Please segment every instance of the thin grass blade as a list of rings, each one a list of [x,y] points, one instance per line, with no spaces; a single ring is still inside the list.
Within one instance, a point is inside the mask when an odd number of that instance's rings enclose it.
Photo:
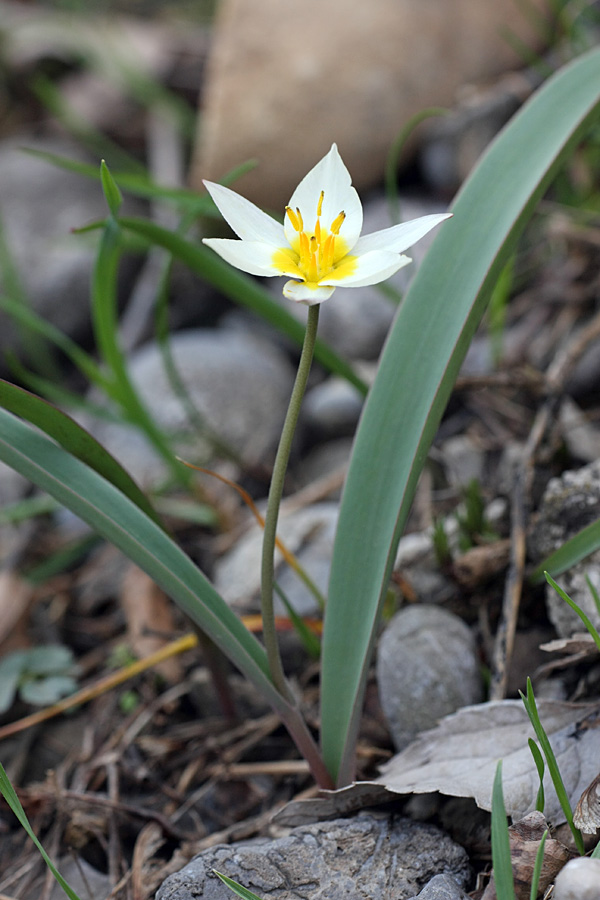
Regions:
[[[23,828],[34,843],[54,877],[70,900],[80,900],[80,898],[60,874],[48,856],[39,840],[33,831],[24,810],[12,785],[2,765],[0,763],[0,792],[4,797],[7,803]]]
[[[595,50],[566,67],[537,92],[494,141],[452,205],[453,219],[443,225],[402,304],[382,355],[379,370],[362,415],[344,491],[334,549],[323,641],[322,698],[322,745],[327,767],[340,786],[352,780],[355,743],[365,686],[380,614],[397,549],[422,467],[464,356],[496,282],[532,212],[559,167],[600,113],[600,50]]]
[[[585,613],[553,579],[546,571],[546,580],[558,594],[579,617],[585,626],[588,632],[592,637],[600,653],[600,635],[595,627],[589,618]]]
[[[491,829],[492,858],[495,888],[498,900],[516,900],[511,860],[510,841],[506,812],[504,802],[502,782],[502,762],[499,760],[494,781],[492,796]]]
[[[543,581],[546,571],[554,576],[558,576],[586,557],[600,548],[600,518],[581,530],[571,538],[564,542],[561,547],[542,561],[531,573],[529,577],[530,582],[535,584]]]

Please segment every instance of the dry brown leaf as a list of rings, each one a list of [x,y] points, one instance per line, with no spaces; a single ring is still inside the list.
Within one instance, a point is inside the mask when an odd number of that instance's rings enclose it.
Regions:
[[[578,802],[573,815],[574,824],[583,832],[587,834],[595,834],[600,825],[600,774],[598,774],[583,792]]]
[[[509,828],[510,846],[516,900],[530,900],[531,884],[534,866],[540,843],[544,832],[548,826],[545,818],[541,812],[534,811],[514,824]],[[543,862],[539,880],[538,896],[544,893],[547,887],[552,883],[560,870],[570,858],[571,854],[567,847],[558,841],[548,837],[545,844]],[[483,894],[481,900],[496,900],[497,896],[493,877]]]
[[[165,843],[161,827],[156,823],[150,822],[143,827],[138,836],[135,844],[132,862],[132,886],[133,900],[150,900],[164,879],[163,861],[154,859],[158,850]]]
[[[132,650],[138,658],[143,658],[159,650],[165,645],[176,630],[173,614],[173,608],[165,594],[152,580],[149,576],[135,565],[130,565],[123,579],[121,591],[121,602],[127,621],[128,640]],[[176,656],[157,665],[156,669],[168,682],[173,684],[183,680],[183,672],[180,661]]]
[[[594,640],[588,632],[584,633],[576,633],[566,638],[559,638],[540,645],[540,649],[546,652],[585,653],[591,655],[599,653]]]
[[[467,707],[442,720],[436,728],[422,734],[407,748],[384,765],[381,776],[373,782],[358,783],[336,792],[324,792],[322,799],[290,802],[275,818],[278,824],[294,825],[347,813],[351,810],[392,800],[395,794],[439,792],[451,796],[472,797],[480,808],[491,810],[492,788],[498,761],[503,759],[503,785],[506,810],[514,819],[521,819],[535,808],[539,779],[527,741],[534,733],[522,703],[514,699]],[[596,704],[574,704],[540,699],[537,704],[542,723],[551,741],[572,807],[598,772],[597,752],[600,722],[600,706]],[[564,822],[565,818],[547,772],[544,781],[547,819],[555,826]]]

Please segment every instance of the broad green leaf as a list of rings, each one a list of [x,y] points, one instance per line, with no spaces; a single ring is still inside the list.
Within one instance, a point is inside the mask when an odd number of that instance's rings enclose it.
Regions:
[[[497,767],[492,794],[491,830],[492,857],[494,880],[498,900],[515,900],[514,882],[511,859],[510,842],[507,819],[505,808],[502,783],[502,762],[499,761]]]
[[[272,684],[268,672],[268,665],[264,649],[240,621],[194,563],[160,527],[115,487],[79,460],[11,414],[0,408],[0,459],[44,490],[90,525],[99,534],[114,544],[166,591],[183,610],[257,687],[285,721],[290,722],[290,708]]]
[[[34,424],[55,440],[76,457],[85,463],[113,484],[134,503],[162,527],[160,520],[146,496],[123,467],[102,445],[69,416],[39,397],[0,378],[0,406]]]
[[[600,104],[600,49],[576,60],[546,83],[525,105],[494,141],[460,192],[452,208],[455,217],[442,225],[401,306],[381,357],[380,367],[363,412],[343,495],[333,557],[323,640],[322,699],[322,744],[326,765],[338,784],[348,783],[353,773],[353,752],[366,680],[382,604],[415,487],[460,366],[496,282],[530,216],[558,168],[598,116]]]
[[[120,216],[119,223],[122,228],[141,236],[151,243],[164,248],[232,300],[252,310],[301,346],[304,338],[304,325],[293,317],[286,309],[271,299],[268,293],[251,278],[235,269],[203,245],[188,241],[176,233],[163,228],[147,220]],[[367,388],[348,363],[340,357],[324,342],[317,339],[314,358],[328,369],[344,378],[356,387],[362,394],[366,394]]]
[[[546,571],[554,576],[558,576],[586,557],[600,548],[600,518],[584,528],[572,537],[564,542],[561,547],[543,560],[529,576],[529,580],[533,583],[543,582]]]

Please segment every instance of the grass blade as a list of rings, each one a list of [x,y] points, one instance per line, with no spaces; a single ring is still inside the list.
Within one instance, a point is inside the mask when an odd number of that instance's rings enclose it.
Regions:
[[[54,877],[70,900],[81,900],[75,892],[60,874],[46,853],[42,845],[33,831],[16,793],[2,765],[0,763],[0,792],[4,797],[7,803],[23,828],[34,843]]]
[[[540,780],[540,784],[536,798],[536,810],[543,814],[545,806],[545,798],[543,782],[545,767],[544,759],[539,748],[533,739],[529,737],[528,742],[529,748],[535,763],[538,774]]]
[[[543,560],[533,571],[529,577],[530,582],[535,583],[543,581],[546,571],[554,576],[559,575],[586,557],[600,548],[600,518],[581,530],[572,537],[564,542],[561,547]]]
[[[361,417],[342,501],[334,550],[323,640],[322,701],[322,746],[327,767],[340,785],[352,780],[355,742],[367,675],[380,614],[397,548],[426,456],[466,351],[499,276],[536,205],[558,169],[600,112],[600,50],[595,50],[560,71],[533,96],[494,141],[462,189],[452,208],[455,217],[441,228],[401,306],[382,355],[379,370]]]
[[[545,845],[549,832],[547,828],[543,834],[536,855],[532,876],[530,896],[530,900],[537,900],[539,889],[539,882],[542,870]]]
[[[215,870],[213,871],[221,880],[228,887],[242,900],[263,900],[259,896],[236,882],[232,879]]]
[[[573,836],[578,852],[583,856],[585,852],[582,836],[580,832],[573,823],[573,816],[568,797],[554,752],[540,719],[530,678],[527,678],[527,696],[519,692],[546,761],[553,784],[562,809]]]
[[[516,900],[511,860],[510,841],[507,819],[504,802],[502,783],[502,762],[499,760],[494,781],[492,796],[491,831],[492,856],[494,880],[498,900]]]
[[[546,571],[546,580],[558,594],[579,617],[585,626],[588,632],[592,637],[600,653],[600,635],[588,616],[584,612],[569,596],[554,580]]]

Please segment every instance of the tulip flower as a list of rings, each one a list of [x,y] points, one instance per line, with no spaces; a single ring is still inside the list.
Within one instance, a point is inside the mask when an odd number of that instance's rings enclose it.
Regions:
[[[250,274],[269,277],[283,275],[289,278],[283,289],[283,296],[310,306],[322,303],[331,296],[336,287],[358,287],[376,284],[385,280],[412,260],[403,253],[450,214],[428,215],[361,237],[363,217],[361,202],[335,144],[330,151],[301,181],[286,207],[283,225],[235,192],[221,185],[206,181],[205,185],[222,215],[240,239],[203,239],[205,243],[232,265]]]

